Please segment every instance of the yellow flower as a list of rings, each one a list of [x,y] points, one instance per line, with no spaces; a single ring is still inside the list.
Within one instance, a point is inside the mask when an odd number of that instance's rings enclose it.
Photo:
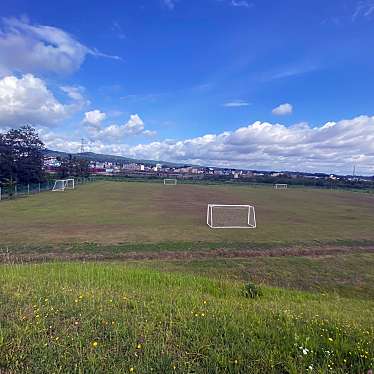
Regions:
[[[328,339],[329,341],[333,341],[333,339],[329,337]]]
[[[137,347],[137,349],[141,349],[142,346],[140,345],[142,344],[138,344]]]
[[[132,372],[134,372],[134,368],[132,367],[130,367],[129,371]]]
[[[96,348],[98,344],[97,340],[96,342],[95,340],[92,344],[93,347]]]
[[[238,362],[238,360],[235,360],[234,363],[237,364]]]

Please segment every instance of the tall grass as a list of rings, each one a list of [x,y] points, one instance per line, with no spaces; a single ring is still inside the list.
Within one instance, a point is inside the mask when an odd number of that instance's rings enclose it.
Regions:
[[[49,373],[53,372],[106,373],[130,372],[143,373],[195,372],[208,373],[300,373],[304,372],[323,373],[363,372],[374,366],[374,318],[372,313],[374,302],[367,300],[352,300],[326,294],[314,294],[265,287],[261,298],[248,299],[243,296],[241,283],[215,280],[197,276],[161,272],[120,264],[95,264],[56,263],[52,264],[0,266],[0,371]]]

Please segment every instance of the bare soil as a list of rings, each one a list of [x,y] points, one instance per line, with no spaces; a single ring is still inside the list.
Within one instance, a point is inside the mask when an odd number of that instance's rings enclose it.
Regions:
[[[85,252],[81,252],[77,253],[65,251],[65,252],[54,251],[39,253],[18,253],[6,252],[0,253],[0,263],[21,263],[59,261],[101,261],[116,260],[120,261],[143,260],[165,260],[169,261],[178,260],[199,260],[219,258],[242,259],[256,257],[282,257],[287,256],[320,257],[326,257],[356,253],[374,253],[374,246],[358,246],[352,247],[330,246],[325,246],[321,247],[308,247],[302,248],[298,247],[280,248],[265,250],[256,250],[252,249],[246,250],[218,249],[207,250],[179,251],[156,251],[152,252],[146,251],[136,251],[119,253],[107,252],[97,252],[93,253]]]

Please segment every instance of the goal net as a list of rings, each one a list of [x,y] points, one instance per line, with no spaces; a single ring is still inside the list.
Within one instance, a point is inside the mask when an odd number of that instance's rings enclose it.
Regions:
[[[177,180],[175,179],[164,179],[164,185],[175,185],[177,184]]]
[[[275,184],[274,187],[274,189],[287,189],[288,187],[288,185],[286,184]]]
[[[65,188],[68,189],[74,189],[75,187],[75,180],[72,178],[68,178],[70,179],[66,179],[66,184]]]
[[[70,179],[66,179],[56,180],[53,187],[52,191],[65,191],[65,189],[74,189],[75,187],[75,180],[72,178],[68,178]]]
[[[212,204],[208,204],[207,213],[207,225],[211,228],[256,228],[256,221],[255,210],[254,206],[248,205],[232,205]]]

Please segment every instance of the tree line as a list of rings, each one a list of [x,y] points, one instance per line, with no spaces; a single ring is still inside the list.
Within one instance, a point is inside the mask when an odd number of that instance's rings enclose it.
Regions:
[[[28,184],[45,182],[50,179],[70,177],[84,177],[89,175],[89,161],[82,159],[78,159],[70,155],[68,158],[60,160],[61,165],[57,170],[57,174],[51,176],[45,172],[44,163],[45,146],[36,130],[32,127],[28,125],[15,129],[11,129],[4,132],[0,132],[0,185],[11,187],[17,184]]]

